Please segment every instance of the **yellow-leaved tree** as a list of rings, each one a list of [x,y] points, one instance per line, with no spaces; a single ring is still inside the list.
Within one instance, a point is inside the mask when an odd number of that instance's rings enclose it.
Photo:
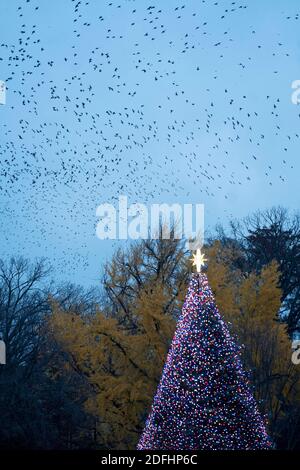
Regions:
[[[96,431],[100,446],[110,449],[129,449],[135,447],[161,374],[167,351],[175,329],[175,319],[180,310],[184,295],[187,275],[185,253],[182,241],[172,240],[148,240],[135,244],[129,252],[119,250],[105,269],[104,285],[107,298],[105,307],[94,315],[82,317],[60,309],[53,303],[53,314],[50,321],[51,330],[62,348],[67,352],[68,360],[73,368],[86,377],[91,387],[91,391],[86,399],[86,410],[97,417]]]

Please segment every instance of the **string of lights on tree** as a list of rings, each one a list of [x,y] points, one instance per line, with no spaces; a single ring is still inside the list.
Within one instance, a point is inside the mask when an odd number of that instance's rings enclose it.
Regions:
[[[206,275],[200,271],[205,261],[204,256],[198,248],[193,260],[198,272],[192,275],[186,298],[161,378],[145,428],[138,445],[138,450],[244,450],[267,449],[272,447],[272,443],[267,433],[264,421],[259,412],[247,375],[243,369],[240,357],[240,349],[231,336],[228,326],[221,316],[217,307]]]

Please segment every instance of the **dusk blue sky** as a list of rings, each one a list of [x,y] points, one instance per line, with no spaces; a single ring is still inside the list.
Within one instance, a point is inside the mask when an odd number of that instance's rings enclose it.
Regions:
[[[102,241],[96,238],[96,207],[107,201],[115,204],[119,195],[127,195],[130,203],[204,203],[206,228],[211,231],[217,222],[227,225],[230,218],[241,218],[256,210],[281,205],[295,211],[299,209],[299,168],[300,107],[291,102],[292,82],[300,78],[299,2],[295,0],[207,1],[95,1],[54,0],[50,1],[0,0],[0,77],[7,85],[6,106],[0,106],[0,165],[1,215],[0,256],[4,258],[18,254],[31,258],[46,256],[54,266],[56,279],[73,281],[87,286],[100,283],[102,266],[121,242]]]

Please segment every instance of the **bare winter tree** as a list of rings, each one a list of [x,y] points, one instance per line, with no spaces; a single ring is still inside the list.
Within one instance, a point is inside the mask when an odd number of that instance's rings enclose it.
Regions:
[[[49,275],[51,271],[45,259],[31,263],[22,258],[13,258],[7,262],[0,260],[0,331],[6,346],[6,365],[0,365],[0,413],[1,417],[0,438],[0,447],[53,448],[69,448],[75,446],[79,435],[82,443],[83,428],[89,416],[83,412],[82,397],[77,397],[78,379],[74,374],[65,372],[61,363],[62,352],[58,350],[47,330],[48,319],[51,314],[51,299],[55,298],[66,309],[71,308],[83,315],[87,311],[92,310],[92,293],[71,284],[56,286],[50,283]],[[87,441],[82,445],[90,445]]]
[[[282,290],[282,313],[287,323],[289,333],[291,334],[299,327],[300,319],[300,218],[299,214],[290,215],[288,211],[280,206],[266,211],[259,211],[239,222],[232,221],[231,226],[231,235],[228,237],[222,228],[218,228],[218,238],[225,244],[233,244],[239,246],[241,255],[237,260],[238,267],[247,272],[254,270],[258,271],[273,260],[277,261],[280,272],[280,287]]]
[[[42,282],[46,280],[50,270],[45,261],[41,259],[32,265],[26,260],[22,258],[13,258],[7,263],[0,261],[0,330],[4,341],[6,345],[7,359],[7,368],[12,368],[21,365],[25,365],[34,360],[36,356],[41,338],[39,331],[45,314],[49,309],[46,286]]]

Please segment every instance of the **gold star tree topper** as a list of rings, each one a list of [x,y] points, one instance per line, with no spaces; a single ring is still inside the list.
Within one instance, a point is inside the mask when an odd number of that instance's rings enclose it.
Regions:
[[[206,256],[202,253],[200,248],[199,247],[196,251],[196,254],[193,254],[193,258],[191,258],[191,262],[192,260],[193,262],[192,266],[196,266],[197,273],[200,273],[201,271],[201,267],[205,265],[205,262],[208,260],[204,257]]]

